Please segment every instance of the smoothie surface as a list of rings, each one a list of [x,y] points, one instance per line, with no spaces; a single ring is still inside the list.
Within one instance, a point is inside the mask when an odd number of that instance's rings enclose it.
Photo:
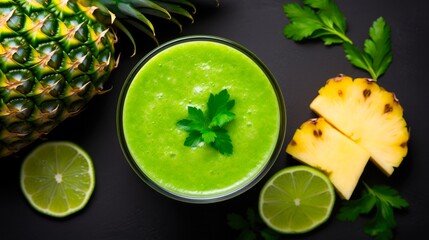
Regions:
[[[158,53],[144,64],[132,81],[125,96],[122,117],[124,136],[129,153],[145,175],[162,188],[174,194],[190,198],[209,198],[222,196],[239,189],[254,179],[263,170],[275,148],[278,140],[280,128],[280,109],[276,94],[268,77],[252,59],[235,48],[219,43],[208,41],[190,41],[171,46]],[[195,106],[205,111],[210,92],[215,94],[226,88],[236,105],[230,110],[236,114],[236,118],[225,127],[232,139],[233,153],[229,156],[222,155],[208,144],[192,148],[183,145],[188,133],[176,127],[176,122],[187,117],[187,106]]]

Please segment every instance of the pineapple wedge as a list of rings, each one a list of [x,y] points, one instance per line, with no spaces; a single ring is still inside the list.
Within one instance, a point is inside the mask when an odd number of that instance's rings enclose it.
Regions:
[[[407,153],[407,143],[409,139],[409,133],[406,122],[403,117],[403,110],[401,106],[393,93],[387,91],[381,87],[373,80],[362,78],[353,79],[347,76],[341,75],[336,77],[329,79],[324,87],[319,90],[319,95],[310,103],[310,108],[325,119],[333,126],[356,143],[369,151],[371,155],[371,159],[388,177],[392,174],[395,168],[399,166]]]
[[[286,152],[302,162],[325,172],[333,184],[340,197],[348,200],[351,196],[370,157],[370,153],[366,149],[355,143],[334,128],[322,118],[315,118],[307,121],[300,126],[296,131],[292,139],[286,148]]]

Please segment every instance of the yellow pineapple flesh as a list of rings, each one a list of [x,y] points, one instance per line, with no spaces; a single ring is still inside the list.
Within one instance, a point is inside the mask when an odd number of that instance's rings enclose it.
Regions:
[[[316,118],[307,121],[302,124],[300,128],[296,130],[292,139],[286,148],[286,152],[302,162],[324,172],[329,178],[340,196],[344,199],[349,199],[353,192],[368,161],[370,157],[370,153],[366,149],[355,143],[350,139],[345,136],[333,127],[322,118]]]
[[[319,95],[310,103],[310,108],[325,119],[333,126],[356,143],[370,152],[372,161],[388,176],[392,174],[395,168],[399,166],[407,153],[407,143],[409,139],[409,133],[406,122],[403,117],[403,110],[399,102],[393,93],[387,91],[372,80],[364,78],[357,78],[353,80],[351,77],[340,75],[336,77],[329,79],[324,87],[319,90]]]

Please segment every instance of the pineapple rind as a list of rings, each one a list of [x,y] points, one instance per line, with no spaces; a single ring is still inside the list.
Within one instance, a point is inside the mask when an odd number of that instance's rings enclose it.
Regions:
[[[95,95],[104,92],[103,85],[116,65],[114,57],[114,43],[115,35],[105,26],[97,22],[86,13],[81,13],[81,8],[76,1],[39,1],[8,0],[0,2],[0,100],[0,157],[4,157],[12,154],[45,135],[62,121],[71,116],[78,114]]]
[[[318,118],[309,120],[302,124],[296,131],[291,141],[286,148],[286,152],[298,160],[313,167],[325,172],[333,184],[341,198],[349,200],[370,157],[370,153],[365,149],[358,145],[335,129],[322,118]]]
[[[151,15],[155,17],[163,17],[180,26],[179,22],[173,15],[188,17],[193,21],[192,15],[195,11],[195,6],[187,0],[173,1],[169,0],[147,1],[107,0],[0,0],[0,101],[0,154],[0,158],[8,156],[14,153],[48,133],[48,131],[68,117],[78,114],[95,95],[104,93],[103,86],[110,74],[117,64],[114,52],[114,45],[117,41],[117,37],[111,26],[116,27],[129,37],[134,46],[135,53],[136,44],[130,32],[118,19],[130,22],[139,30],[147,34],[157,42],[153,31],[147,31],[150,21],[138,23],[143,17],[138,16]],[[20,106],[9,101],[13,98],[33,99],[35,103],[33,107],[34,115],[27,119],[18,119]],[[18,79],[11,77],[11,72],[24,73],[28,70],[32,70],[31,77],[21,77],[28,80],[22,84],[34,86],[32,91],[24,93],[20,92],[22,87],[16,84]],[[56,54],[40,54],[38,50],[41,44],[50,44],[55,42],[57,46],[52,46]],[[75,58],[68,54],[74,51],[72,55],[77,56],[75,49],[85,45],[88,54]],[[127,4],[129,12],[119,11],[120,4]],[[46,86],[54,78],[59,80],[51,86]],[[81,79],[88,79],[88,84],[80,85]],[[43,90],[36,88],[43,85]],[[63,93],[61,86],[66,86]],[[21,128],[15,126],[26,126]]]
[[[403,110],[401,106],[393,93],[387,91],[373,81],[363,78],[358,78],[354,80],[347,76],[340,75],[327,81],[326,85],[319,90],[319,95],[314,99],[310,105],[311,109],[324,118],[332,125],[355,142],[368,150],[371,154],[371,160],[388,176],[392,174],[395,168],[399,166],[407,153],[407,143],[409,138],[409,134],[406,123],[403,117]]]

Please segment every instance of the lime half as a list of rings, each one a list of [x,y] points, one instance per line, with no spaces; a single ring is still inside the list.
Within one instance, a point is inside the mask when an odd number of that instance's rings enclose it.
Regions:
[[[259,213],[266,224],[271,228],[282,233],[302,233],[307,232],[317,227],[328,219],[332,211],[335,200],[335,192],[333,187],[327,176],[315,169],[307,166],[300,166],[289,167],[281,170],[271,177],[262,188],[259,200]]]
[[[94,189],[95,183],[95,178],[93,164],[88,154],[78,146],[69,142],[48,142],[40,145],[29,154],[24,161],[21,170],[20,182],[23,193],[32,206],[37,210],[45,214],[56,217],[64,217],[76,212],[83,208],[87,203]]]

